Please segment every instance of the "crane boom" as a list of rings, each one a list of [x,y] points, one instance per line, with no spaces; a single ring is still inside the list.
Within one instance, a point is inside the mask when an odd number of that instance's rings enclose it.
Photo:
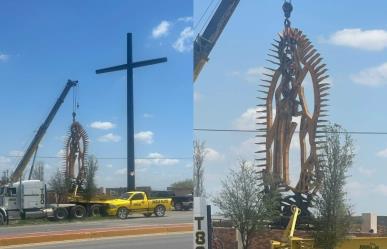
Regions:
[[[202,35],[198,34],[194,42],[194,82],[202,70],[204,65],[209,59],[208,57],[210,53],[221,34],[237,6],[240,0],[222,0],[221,2],[207,26]]]
[[[52,121],[67,95],[71,88],[77,85],[78,81],[68,80],[65,87],[50,112],[43,124],[41,125],[26,151],[23,156],[10,178],[11,183],[19,180],[28,164],[33,154],[36,150],[47,130]]]

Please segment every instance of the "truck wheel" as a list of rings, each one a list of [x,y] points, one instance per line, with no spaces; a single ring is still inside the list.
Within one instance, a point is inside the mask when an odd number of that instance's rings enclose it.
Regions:
[[[5,225],[6,223],[6,219],[3,213],[1,211],[0,214],[0,225]]]
[[[67,218],[68,216],[68,210],[65,208],[60,207],[56,209],[54,213],[54,216],[56,220],[63,220]]]
[[[128,215],[128,209],[127,209],[124,207],[120,207],[117,211],[117,217],[121,219],[126,219]]]
[[[155,208],[154,212],[157,217],[163,217],[165,214],[166,209],[165,208],[163,205],[159,205]]]
[[[181,211],[183,208],[181,203],[175,203],[174,207],[175,211]]]
[[[77,219],[82,219],[86,217],[86,210],[84,206],[80,205],[77,205],[71,208],[71,210],[72,217],[73,217]]]
[[[95,217],[103,216],[101,214],[101,205],[92,205],[90,208],[90,216]]]
[[[143,215],[146,217],[151,217],[152,213],[144,213]]]

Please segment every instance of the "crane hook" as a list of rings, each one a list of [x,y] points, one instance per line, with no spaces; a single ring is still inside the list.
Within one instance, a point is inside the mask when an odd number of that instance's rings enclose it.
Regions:
[[[293,6],[292,5],[291,0],[285,0],[283,5],[282,8],[284,12],[285,17],[286,19],[290,18],[292,10],[293,10]]]

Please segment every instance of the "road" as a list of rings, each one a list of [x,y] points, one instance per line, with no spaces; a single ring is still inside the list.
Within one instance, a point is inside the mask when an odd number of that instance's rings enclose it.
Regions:
[[[147,225],[177,224],[186,223],[192,223],[192,211],[173,211],[171,212],[167,212],[165,217],[154,217],[154,216],[147,218],[142,216],[134,215],[125,220],[121,220],[117,218],[113,217],[110,219],[104,219],[93,221],[78,221],[58,223],[54,221],[43,224],[28,225],[6,226],[0,227],[0,237],[10,235],[44,232],[65,231],[78,230],[83,229],[108,228],[131,227]]]
[[[3,247],[6,248],[19,248],[34,249],[32,248],[41,249],[80,249],[78,248],[87,249],[107,249],[105,248],[114,249],[188,249],[192,248],[193,243],[192,238],[192,233],[179,233],[181,234],[160,235],[128,237],[118,237],[87,240],[66,242],[44,243],[32,245],[26,245]]]

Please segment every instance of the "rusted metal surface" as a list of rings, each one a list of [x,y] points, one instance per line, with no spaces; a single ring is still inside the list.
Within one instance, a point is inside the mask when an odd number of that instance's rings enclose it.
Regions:
[[[295,193],[300,194],[312,195],[317,192],[320,184],[320,172],[319,165],[323,159],[319,149],[323,143],[324,137],[319,135],[327,122],[324,118],[327,114],[327,107],[329,84],[326,65],[322,63],[322,58],[302,31],[298,29],[290,28],[290,18],[289,7],[284,5],[285,17],[285,29],[279,36],[279,40],[274,41],[269,60],[274,67],[267,69],[261,87],[259,99],[263,101],[258,107],[259,116],[258,123],[259,138],[264,138],[263,142],[257,143],[262,147],[258,152],[258,166],[263,170],[259,170],[264,176],[270,174],[275,181],[277,186],[287,190],[291,190]],[[300,147],[300,165],[290,165],[289,156],[292,139],[298,139]],[[313,106],[308,106],[304,90],[306,79],[309,74],[314,96]],[[298,183],[291,184],[289,175],[290,167],[300,167],[300,173]]]

